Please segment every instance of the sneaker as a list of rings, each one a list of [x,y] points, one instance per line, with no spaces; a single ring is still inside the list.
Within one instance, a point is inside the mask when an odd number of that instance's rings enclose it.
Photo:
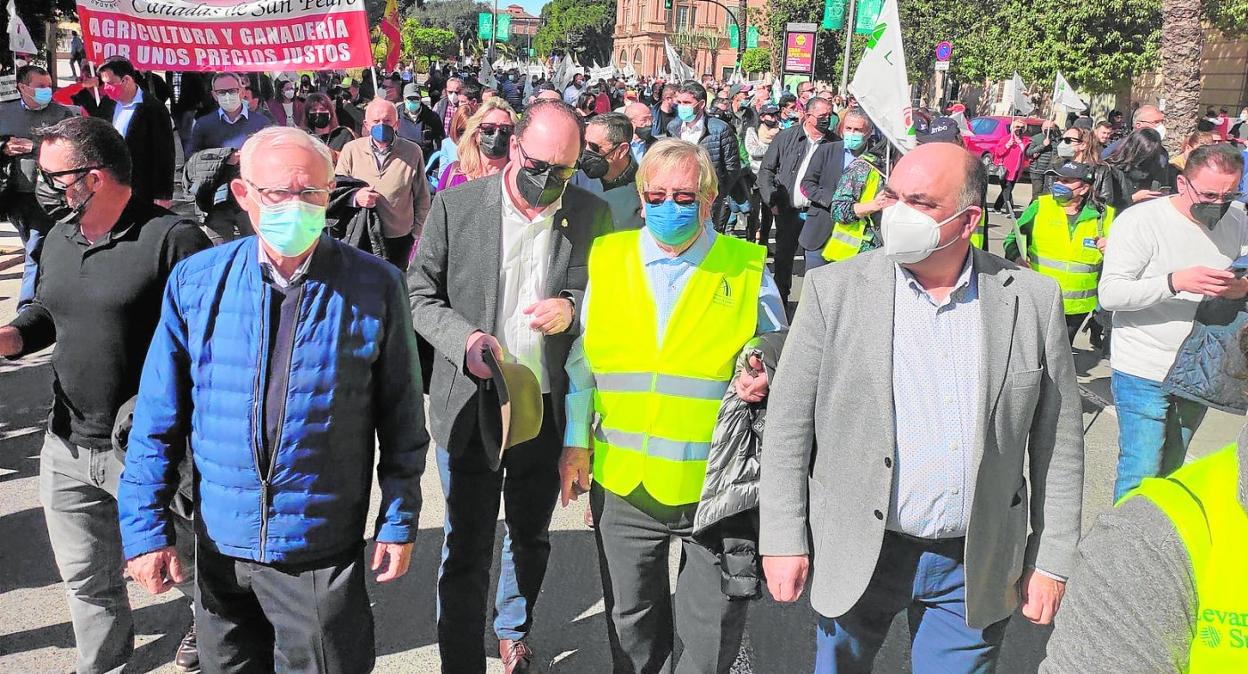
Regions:
[[[196,627],[193,621],[188,631],[180,642],[175,654],[174,665],[179,671],[194,674],[200,672],[200,661],[197,648]]]

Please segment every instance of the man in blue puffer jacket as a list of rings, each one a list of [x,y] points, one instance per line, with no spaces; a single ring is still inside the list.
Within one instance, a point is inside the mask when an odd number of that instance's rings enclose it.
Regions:
[[[364,539],[376,446],[381,505],[374,532],[377,542],[371,565],[382,583],[402,576],[408,567],[421,503],[419,485],[429,439],[425,427],[415,338],[400,273],[387,262],[324,236],[325,208],[334,177],[329,149],[299,129],[272,127],[254,135],[241,150],[241,176],[230,187],[259,234],[210,250],[177,266],[166,288],[161,318],[145,362],[127,458],[118,496],[124,552],[131,576],[155,594],[164,591],[183,574],[172,551],[169,503],[177,487],[176,468],[189,444],[197,474],[197,624],[203,671],[280,670],[286,672],[368,672],[374,663],[373,623],[364,581]]]
[[[707,94],[705,88],[696,81],[690,80],[682,83],[675,97],[677,118],[668,123],[667,132],[669,136],[699,145],[707,151],[718,178],[719,192],[712,206],[712,218],[715,230],[721,233],[725,231],[729,215],[725,198],[733,189],[741,175],[741,163],[738,139],[733,127],[720,119],[706,115]]]

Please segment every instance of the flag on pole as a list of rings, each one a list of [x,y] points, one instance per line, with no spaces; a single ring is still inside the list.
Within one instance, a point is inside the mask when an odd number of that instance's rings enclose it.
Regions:
[[[886,0],[879,14],[874,28],[867,39],[867,45],[849,88],[859,104],[886,138],[903,153],[915,145],[915,132],[912,122],[912,109],[898,11],[897,0]]]
[[[496,88],[498,84],[494,76],[494,67],[488,58],[483,58],[478,78],[479,82],[486,88]]]
[[[526,103],[534,95],[533,80],[534,72],[531,66],[528,70],[525,81],[522,94],[522,98]]]
[[[8,20],[8,34],[10,51],[17,53],[30,54],[38,54],[38,49],[28,29],[16,12],[15,0],[8,0],[7,6]]]
[[[778,105],[783,95],[784,90],[783,88],[782,75],[773,75],[772,88],[771,86],[772,101]]]
[[[1074,112],[1083,112],[1087,107],[1083,101],[1065,79],[1059,70],[1056,74],[1053,94],[1052,98],[1054,106],[1061,105],[1067,109]]]
[[[385,71],[392,72],[396,70],[399,62],[401,46],[401,38],[400,25],[397,4],[397,0],[387,0],[380,28],[388,43],[385,59]]]
[[[669,41],[665,39],[665,51],[669,66],[671,70],[672,76],[680,81],[684,81],[694,79],[695,74],[693,68],[683,63]]]
[[[1027,115],[1033,111],[1034,107],[1027,92],[1026,86],[1016,70],[1012,79],[1007,85],[1007,100],[1010,100],[1012,110],[1018,114]]]

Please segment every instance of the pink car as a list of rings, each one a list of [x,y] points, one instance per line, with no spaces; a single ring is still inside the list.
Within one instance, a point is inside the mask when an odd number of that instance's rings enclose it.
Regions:
[[[1007,116],[985,116],[973,118],[969,123],[973,135],[963,137],[967,150],[980,157],[985,164],[991,163],[992,151],[999,141],[1009,133],[1010,121],[1014,118]],[[1023,137],[1030,137],[1039,133],[1045,120],[1033,117],[1024,118],[1026,125],[1023,133]],[[1024,157],[1024,162],[1021,173],[1026,171],[1030,160]]]

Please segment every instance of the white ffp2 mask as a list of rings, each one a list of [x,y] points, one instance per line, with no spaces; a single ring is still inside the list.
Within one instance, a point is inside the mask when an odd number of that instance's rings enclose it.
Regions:
[[[913,264],[923,261],[935,252],[953,244],[960,237],[955,237],[942,245],[940,241],[940,231],[942,226],[965,212],[969,206],[940,222],[900,200],[883,211],[881,227],[885,255],[892,261],[898,264]]]

